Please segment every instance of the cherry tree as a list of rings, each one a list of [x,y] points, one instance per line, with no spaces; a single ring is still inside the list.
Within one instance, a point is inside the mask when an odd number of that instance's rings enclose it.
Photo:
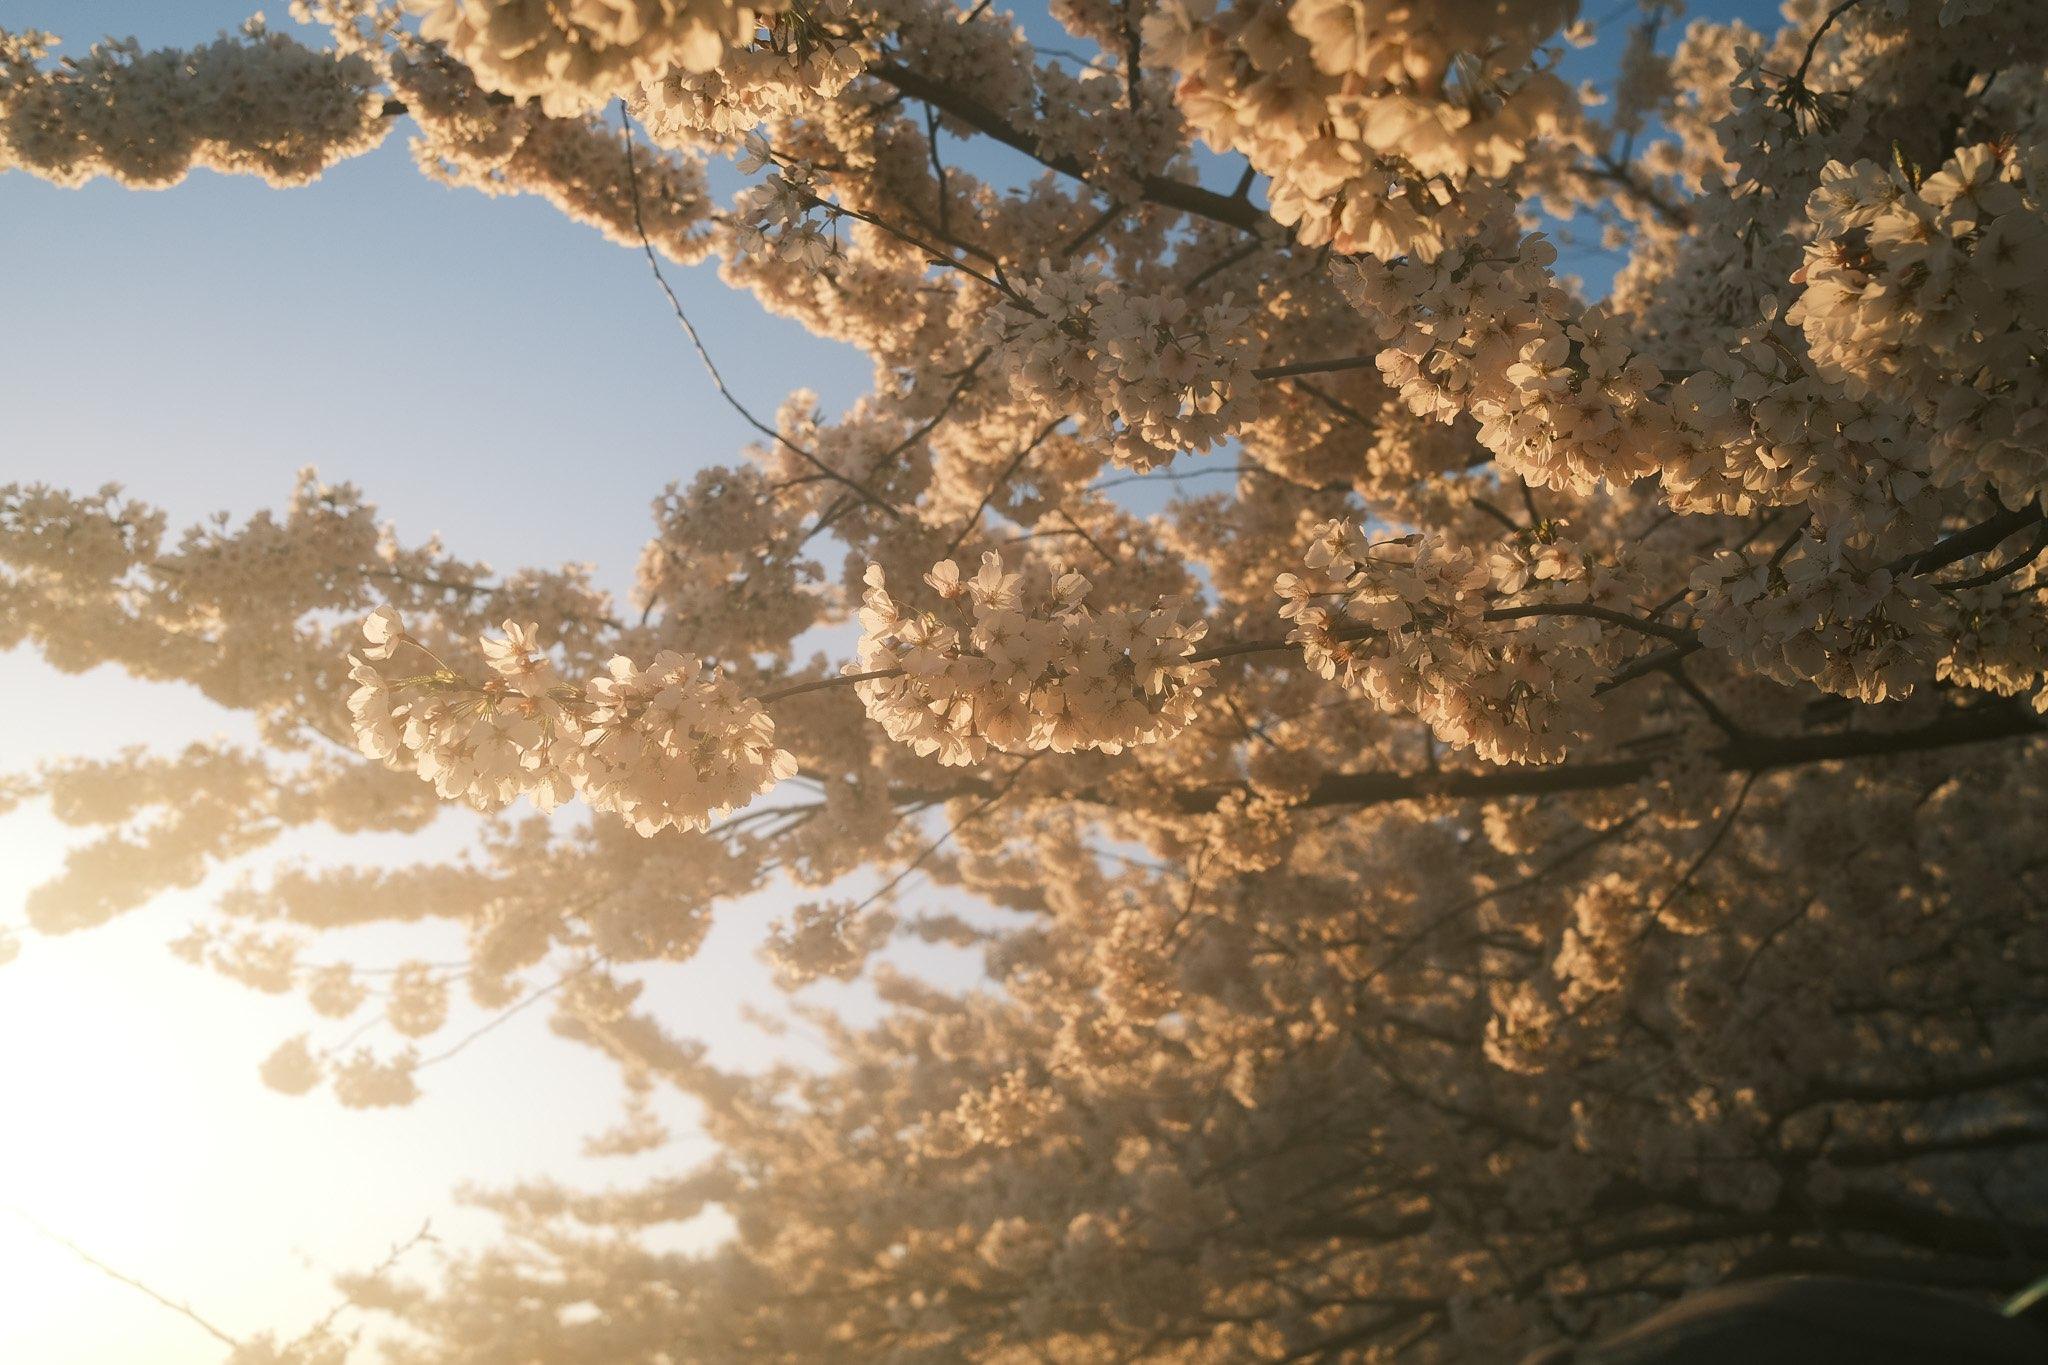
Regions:
[[[1557,66],[1590,32],[1570,0],[1056,0],[1075,50],[1046,54],[987,1],[301,0],[293,14],[332,35],[318,51],[260,24],[184,52],[107,43],[59,61],[50,34],[0,34],[0,167],[55,182],[171,186],[197,166],[297,186],[401,133],[427,176],[492,195],[535,194],[662,269],[713,258],[730,287],[873,360],[872,391],[834,417],[801,392],[765,416],[744,407],[672,293],[687,341],[760,442],[660,496],[629,601],[568,568],[497,575],[382,521],[360,490],[306,473],[282,511],[180,531],[124,489],[0,488],[0,645],[190,685],[252,719],[262,741],[49,765],[4,787],[90,835],[27,904],[31,932],[83,931],[302,829],[417,831],[450,801],[487,813],[485,840],[460,862],[281,871],[225,895],[179,950],[258,989],[303,994],[309,1021],[262,1068],[267,1084],[364,1107],[406,1103],[458,991],[491,1011],[548,998],[556,1029],[615,1062],[634,1092],[692,1096],[721,1154],[624,1197],[538,1183],[489,1195],[506,1241],[422,1281],[392,1270],[351,1281],[354,1299],[402,1322],[398,1361],[1491,1360],[1628,1321],[1695,1286],[1802,1268],[1991,1291],[2048,1264],[2044,707],[2048,709],[2048,7],[1977,0],[1788,0],[1780,32],[1681,18],[1673,0],[1644,0],[1610,89],[1573,89]],[[834,1067],[731,1073],[653,1020],[634,969],[691,956],[723,902],[788,887],[768,948],[783,986],[862,979],[888,1006],[872,1025],[791,1003],[830,1039]],[[461,927],[467,965],[344,963],[313,951],[326,929],[429,918]],[[905,938],[978,950],[987,980],[951,993],[891,963]],[[657,1253],[636,1234],[719,1206],[736,1231],[702,1255]],[[1558,272],[1560,224],[1625,262],[1599,300]],[[339,1359],[327,1332],[243,1347],[243,1359]],[[749,185],[719,203],[704,169],[732,160]],[[643,1111],[607,1139],[626,1151],[661,1137]],[[1208,476],[1159,510],[1145,484]],[[950,890],[943,913],[909,903],[925,880]]]

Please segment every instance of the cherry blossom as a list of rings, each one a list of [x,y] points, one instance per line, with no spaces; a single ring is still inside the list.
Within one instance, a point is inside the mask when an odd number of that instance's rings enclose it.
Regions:
[[[402,1106],[529,1004],[621,1075],[621,1112],[563,1117],[654,1175],[589,1192],[545,1179],[477,1195],[509,1240],[352,1287],[419,1359],[818,1360],[1494,1361],[1623,1326],[1694,1287],[1776,1270],[1925,1280],[1993,1296],[2045,1257],[2043,1057],[2048,377],[2048,7],[1959,0],[1790,0],[1772,32],[1651,3],[1606,17],[1560,1],[1058,0],[1061,45],[994,6],[895,0],[747,7],[685,0],[307,0],[326,51],[256,28],[178,52],[0,37],[0,166],[61,184],[173,185],[195,166],[297,185],[402,129],[424,174],[490,196],[531,195],[642,258],[698,400],[732,404],[758,440],[648,489],[653,524],[617,597],[580,565],[495,571],[386,517],[361,489],[302,470],[275,510],[177,526],[138,489],[0,486],[0,647],[191,689],[247,721],[245,737],[57,760],[0,780],[0,812],[35,809],[67,828],[63,863],[0,932],[5,971],[35,970],[37,939],[139,914],[185,916],[177,954],[302,1012],[250,1054],[263,1082],[315,1104]],[[664,272],[709,260],[734,292],[871,362],[872,390],[842,405],[733,363]],[[744,1012],[801,1044],[747,1071],[667,1021],[664,992],[712,933],[749,934],[781,992]],[[286,855],[300,835],[403,837],[425,828],[460,803],[463,856],[313,864]],[[1615,54],[1606,88],[1572,91],[1558,74],[1566,46]],[[717,1209],[731,1230],[686,1255],[667,1232]]]

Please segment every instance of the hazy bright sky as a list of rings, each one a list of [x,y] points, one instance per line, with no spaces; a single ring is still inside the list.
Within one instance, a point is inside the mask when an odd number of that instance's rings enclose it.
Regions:
[[[363,486],[409,540],[440,531],[454,552],[498,565],[589,561],[607,586],[624,587],[662,485],[734,455],[751,434],[711,391],[640,259],[532,200],[493,200],[431,184],[411,166],[402,129],[379,150],[291,193],[202,173],[169,192],[137,193],[102,183],[67,192],[20,175],[0,176],[0,478],[84,489],[117,480],[183,524],[222,508],[238,516],[282,502],[300,465]],[[620,1090],[606,1065],[550,1035],[537,1008],[422,1078],[426,1098],[407,1110],[366,1114],[263,1090],[255,1067],[280,1039],[306,1026],[302,1003],[263,997],[180,963],[164,952],[216,881],[85,935],[27,940],[19,960],[0,970],[0,1361],[12,1365],[213,1365],[223,1349],[190,1323],[83,1264],[6,1211],[15,1207],[235,1333],[297,1330],[330,1306],[327,1273],[369,1265],[428,1218],[449,1239],[487,1235],[492,1224],[451,1204],[450,1188],[541,1173],[597,1184],[689,1163],[705,1149],[689,1138],[648,1159],[596,1162],[579,1155],[581,1138],[611,1123]],[[22,653],[0,656],[0,773],[54,757],[242,732],[236,719],[190,692],[103,674],[65,678]],[[727,293],[710,264],[669,274],[737,389],[760,411],[801,385],[834,411],[867,387],[865,361]],[[737,1006],[766,980],[752,952],[773,906],[730,909],[700,959],[661,977],[661,1013],[730,1062],[765,1056],[765,1037],[737,1020]],[[250,13],[222,0],[0,0],[0,28],[54,28],[75,46],[110,32],[161,45],[201,42]],[[61,864],[63,831],[34,808],[0,818],[0,924],[19,921],[21,894]],[[1707,9],[1769,22],[1770,6],[1745,0]],[[300,841],[285,852],[329,857],[340,844]],[[464,835],[454,818],[431,836],[445,848]],[[412,939],[381,959],[432,954]],[[394,840],[378,856],[412,857]]]
[[[222,508],[239,515],[282,502],[300,465],[363,485],[410,540],[438,530],[457,553],[501,566],[586,560],[613,586],[626,584],[662,485],[734,455],[751,434],[710,390],[639,258],[533,201],[496,200],[431,184],[412,167],[402,134],[301,192],[200,173],[170,192],[136,193],[103,183],[68,192],[19,175],[0,177],[0,478],[85,489],[113,480],[170,511],[173,527]],[[170,958],[162,945],[179,934],[206,887],[67,940],[33,939],[0,975],[0,1360],[12,1365],[211,1365],[223,1350],[200,1329],[81,1263],[4,1212],[10,1204],[236,1333],[303,1327],[332,1302],[327,1273],[371,1264],[431,1215],[440,1234],[487,1234],[491,1221],[453,1209],[449,1189],[545,1172],[600,1182],[695,1159],[701,1143],[630,1162],[582,1159],[580,1140],[613,1121],[620,1090],[607,1065],[547,1032],[545,1007],[527,1013],[422,1079],[425,1099],[407,1110],[367,1114],[264,1090],[255,1067],[279,1040],[307,1026],[302,1004],[263,997]],[[0,656],[0,772],[53,757],[241,732],[235,720],[193,693],[101,675],[67,679],[23,654]],[[686,304],[707,321],[735,385],[763,410],[802,384],[835,409],[867,386],[865,361],[728,295],[710,265],[670,273]],[[664,976],[666,1016],[736,1058],[758,1051],[760,1035],[736,1021],[738,1004],[766,981],[751,952],[771,909],[740,906],[696,962]],[[237,3],[0,0],[0,27],[52,27],[72,41],[132,32],[151,44],[192,44],[248,15]],[[21,893],[59,866],[59,827],[34,810],[0,818],[0,923],[19,920]]]

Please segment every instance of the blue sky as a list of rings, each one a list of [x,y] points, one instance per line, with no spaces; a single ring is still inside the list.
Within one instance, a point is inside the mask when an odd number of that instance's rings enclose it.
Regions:
[[[402,129],[378,151],[292,193],[202,173],[171,191],[61,190],[22,175],[0,176],[0,478],[84,489],[119,481],[184,524],[221,509],[240,516],[282,502],[300,465],[361,485],[409,541],[439,531],[455,553],[501,567],[588,561],[603,584],[623,588],[648,527],[647,504],[667,483],[733,457],[752,435],[714,394],[640,259],[532,200],[494,200],[430,183],[411,166]],[[0,976],[0,1286],[0,1359],[42,1365],[216,1362],[218,1345],[162,1308],[94,1273],[6,1216],[17,1203],[111,1262],[241,1331],[303,1325],[326,1307],[325,1272],[372,1263],[427,1216],[457,1241],[488,1227],[451,1210],[445,1191],[463,1179],[502,1181],[541,1171],[598,1182],[689,1160],[689,1143],[655,1161],[605,1166],[577,1155],[579,1138],[609,1122],[618,1087],[605,1067],[548,1034],[538,1009],[434,1074],[418,1109],[370,1116],[262,1092],[253,1069],[277,1039],[304,1026],[298,1006],[252,995],[172,961],[163,951],[198,901],[187,895],[75,939],[35,943]],[[52,757],[241,732],[240,722],[181,688],[148,688],[102,673],[66,679],[20,653],[0,656],[0,691],[15,722],[0,732],[0,772]],[[736,390],[759,412],[804,386],[835,411],[868,387],[867,362],[726,291],[711,264],[669,273]],[[751,955],[769,906],[729,911],[703,958],[662,978],[667,1018],[739,1057],[762,1054],[761,1038],[734,1022],[739,1002],[765,978]],[[0,0],[0,27],[52,27],[77,46],[108,32],[186,46],[239,23],[249,11],[217,0]],[[32,810],[0,819],[0,924],[18,918],[20,893],[57,866],[62,833]],[[1772,6],[1744,0],[1707,10],[1772,23]],[[1612,54],[1574,54],[1568,75],[1595,75]],[[463,836],[452,821],[436,837],[445,847]]]
[[[0,239],[8,264],[8,324],[0,327],[0,401],[5,401],[4,474],[80,487],[117,479],[184,520],[221,508],[243,513],[280,502],[300,464],[364,485],[412,537],[439,530],[457,551],[501,566],[591,560],[622,584],[648,527],[647,504],[667,482],[734,455],[750,434],[709,388],[640,260],[532,199],[497,200],[431,183],[412,167],[402,130],[371,155],[340,164],[315,185],[283,194],[252,180],[199,173],[171,191],[137,193],[103,182],[68,191],[17,175],[0,184]],[[730,295],[708,264],[669,272],[687,307],[704,317],[737,390],[769,412],[791,387],[810,386],[835,409],[867,386],[862,358]],[[58,6],[164,43],[204,38],[236,11],[200,3]],[[0,24],[23,24],[49,0],[0,0]]]

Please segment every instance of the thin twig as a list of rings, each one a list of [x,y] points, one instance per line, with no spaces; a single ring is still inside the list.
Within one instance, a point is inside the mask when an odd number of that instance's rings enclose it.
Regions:
[[[241,1341],[202,1316],[187,1304],[171,1299],[145,1283],[110,1266],[20,1208],[11,1206],[8,1210],[42,1236],[69,1251],[88,1265],[114,1280],[140,1292],[165,1307],[181,1315],[229,1347],[239,1349]]]
[[[418,1230],[402,1242],[394,1243],[383,1260],[363,1274],[362,1278],[374,1280],[388,1271],[416,1247],[436,1241],[431,1232],[431,1218],[424,1220]],[[345,1298],[296,1339],[301,1344],[315,1344],[333,1325],[342,1313],[356,1305]]]
[[[891,892],[941,849],[960,829],[978,819],[1009,794],[1023,774],[1044,751],[1036,751],[1025,756],[1011,772],[1001,787],[983,800],[958,821],[953,823],[936,839],[931,842],[907,865],[874,892],[853,907],[848,916],[857,915]]]
[[[1798,67],[1790,78],[1789,85],[1803,89],[1805,77],[1815,56],[1819,43],[1838,18],[1862,0],[1841,0],[1827,14],[1809,39]]]
[[[720,395],[748,424],[818,470],[823,475],[859,494],[862,498],[900,521],[906,514],[852,478],[826,464],[818,456],[796,444],[781,431],[758,418],[729,388],[698,332],[666,278],[644,226],[637,175],[636,152],[624,103],[621,99],[622,136],[636,233],[649,267]]]
[[[1748,795],[1760,774],[1756,770],[1747,773],[1729,810],[1705,845],[1672,886],[1649,910],[1649,918],[1653,923],[1656,916],[1689,887],[1695,878],[1722,845],[1738,818]]]
[[[418,1063],[414,1069],[419,1070],[448,1060],[525,1010],[568,985],[572,981],[608,961],[608,955],[599,954],[573,970],[562,975],[549,985],[536,989],[444,1050]]]
[[[1015,455],[985,492],[971,515],[950,541],[942,558],[951,558],[979,522],[982,515],[1000,491],[1023,463],[1066,419],[1059,417],[1048,423]]]

